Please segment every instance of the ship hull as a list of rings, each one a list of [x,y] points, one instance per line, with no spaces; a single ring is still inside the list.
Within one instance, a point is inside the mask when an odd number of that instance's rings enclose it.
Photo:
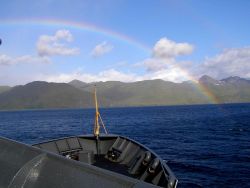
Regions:
[[[31,146],[4,138],[0,138],[0,148],[1,152],[0,157],[0,188],[22,188],[46,188],[87,187],[164,187],[176,187],[177,183],[177,179],[167,165],[161,158],[148,148],[133,140],[125,137],[114,135],[101,135],[97,138],[92,135],[83,135],[79,136],[63,138],[40,143]]]

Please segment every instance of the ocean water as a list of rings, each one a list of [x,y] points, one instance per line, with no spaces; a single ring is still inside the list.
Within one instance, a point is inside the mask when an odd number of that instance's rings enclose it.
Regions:
[[[120,108],[108,108],[100,110],[104,122],[109,132],[115,134],[121,134],[132,138],[147,146],[153,150],[164,159],[168,161],[168,164],[179,180],[178,187],[250,187],[250,104],[232,104],[230,105],[206,105],[184,106],[154,107]],[[20,111],[4,111],[0,112],[0,136],[2,136],[30,144],[61,137],[81,134],[92,133],[95,111],[92,109],[72,109],[70,110],[42,110]]]

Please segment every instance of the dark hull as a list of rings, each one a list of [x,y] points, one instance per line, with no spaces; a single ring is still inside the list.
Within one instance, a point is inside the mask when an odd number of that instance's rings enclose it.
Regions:
[[[85,135],[83,136],[71,137],[54,140],[34,145],[35,147],[30,146],[0,137],[0,148],[1,152],[0,157],[0,188],[22,188],[63,188],[70,187],[70,188],[95,187],[176,187],[177,183],[177,179],[163,160],[152,151],[144,146],[128,138],[114,135],[101,135],[98,140],[92,135]]]

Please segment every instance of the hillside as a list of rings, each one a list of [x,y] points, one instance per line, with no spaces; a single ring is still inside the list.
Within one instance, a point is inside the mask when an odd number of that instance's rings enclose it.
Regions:
[[[93,90],[94,84],[98,89],[98,94],[106,98],[112,102],[109,106],[140,106],[163,105],[188,104],[197,104],[210,102],[189,83],[177,83],[169,82],[161,80],[147,80],[143,81],[131,83],[125,83],[112,81],[104,82],[93,83],[89,84],[84,87],[79,89],[90,92]],[[186,95],[182,94],[186,93]]]
[[[92,98],[93,98],[91,93],[84,91],[82,91],[68,84],[64,83],[50,83],[37,81],[27,84],[23,86],[18,86],[14,87],[10,90],[0,94],[0,109],[18,109],[41,108],[68,108],[93,107],[93,102]],[[105,100],[102,101],[102,105],[106,105]]]
[[[204,77],[208,77],[209,76],[204,76],[200,78],[199,82],[209,90],[215,97],[219,103],[235,103],[239,102],[241,103],[250,102],[250,82],[249,80],[238,77],[230,77],[220,80],[216,80],[210,77],[210,79],[205,81],[204,82]]]
[[[11,89],[11,87],[7,86],[0,86],[0,93],[2,93]]]
[[[148,80],[130,83],[126,83],[115,81],[88,83],[82,82],[78,80],[74,80],[68,83],[51,83],[36,81],[38,82],[32,82],[23,86],[17,86],[0,93],[0,109],[19,109],[42,108],[82,108],[93,107],[93,89],[96,84],[100,106],[104,107],[129,106],[143,106],[166,105],[204,104],[208,104],[216,102],[225,103],[250,102],[250,81],[239,77],[231,77],[220,80],[215,79],[205,75],[199,79],[199,83],[195,83],[188,81],[181,83],[176,83],[160,80]],[[213,96],[211,99],[211,93]]]
[[[92,83],[88,84],[84,83],[84,87],[79,87],[77,88],[86,91],[91,92],[95,84],[97,86],[99,95],[100,95],[112,102],[109,106],[141,106],[164,105],[194,104],[208,104],[217,102],[222,103],[250,102],[250,81],[242,78],[236,77],[231,77],[221,80],[217,80],[205,75],[199,79],[199,83],[195,83],[188,81],[181,83],[176,83],[160,80],[149,80],[131,83],[125,83],[112,81]],[[211,95],[213,96],[211,100]]]

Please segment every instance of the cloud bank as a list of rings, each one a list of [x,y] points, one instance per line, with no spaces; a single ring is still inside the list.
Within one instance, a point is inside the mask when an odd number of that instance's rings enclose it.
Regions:
[[[157,58],[170,58],[182,55],[187,55],[192,53],[194,48],[191,44],[187,43],[177,43],[174,41],[170,40],[166,38],[162,38],[154,45],[153,50],[153,56]]]
[[[194,45],[184,42],[176,42],[165,37],[158,40],[152,48],[152,55],[142,60],[141,62],[130,65],[126,62],[120,62],[122,66],[110,67],[103,70],[97,73],[91,73],[87,71],[77,70],[66,73],[54,73],[44,74],[37,71],[32,72],[32,74],[23,74],[16,75],[5,72],[8,66],[12,65],[32,63],[42,64],[51,63],[52,56],[57,55],[75,55],[79,53],[80,49],[66,47],[66,43],[69,43],[73,41],[73,36],[68,30],[58,30],[53,36],[45,35],[40,36],[37,42],[37,50],[38,56],[31,55],[27,55],[16,57],[12,57],[4,54],[0,55],[0,64],[2,72],[0,72],[0,78],[6,80],[6,77],[11,80],[12,84],[20,84],[19,80],[26,81],[41,80],[53,82],[68,82],[74,79],[78,79],[85,82],[108,81],[114,81],[131,82],[144,80],[159,79],[175,82],[180,82],[196,78],[196,79],[205,74],[209,75],[217,79],[219,79],[231,76],[239,76],[247,78],[250,78],[250,47],[225,49],[220,53],[212,57],[207,57],[199,63],[195,63],[190,61],[181,61],[177,58],[192,54],[194,50]],[[99,57],[112,51],[114,47],[105,41],[96,46],[91,53],[91,57]],[[132,71],[125,71],[125,68],[132,68]]]
[[[192,53],[194,49],[193,45],[192,45],[188,43],[178,43],[174,41],[168,39],[164,37],[157,41],[152,49],[152,55],[151,57],[146,59],[141,62],[136,64],[136,66],[143,67],[145,68],[146,72],[147,73],[143,76],[149,79],[162,79],[167,81],[180,82],[190,79],[191,76],[186,72],[188,71],[184,71],[186,65],[191,63],[189,62],[182,61],[178,61],[175,59],[179,56],[188,55]]]
[[[39,57],[30,55],[26,55],[17,57],[13,57],[3,54],[1,55],[0,56],[0,65],[6,66],[19,64],[22,63],[36,63],[34,64],[39,63],[48,63],[52,62],[46,57]]]
[[[75,79],[81,80],[81,81],[89,83],[89,82],[104,81],[114,81],[131,82],[141,80],[141,78],[135,74],[131,73],[124,73],[114,69],[110,69],[99,72],[98,74],[93,74],[81,71],[82,70],[77,70],[73,72],[69,73],[62,73],[54,75],[46,75],[41,77],[41,79],[46,81],[53,82],[69,82]]]
[[[38,55],[43,57],[44,56],[67,55],[65,56],[71,55],[75,55],[80,53],[80,50],[77,48],[70,48],[65,46],[67,42],[68,43],[69,43],[73,41],[73,37],[69,30],[58,30],[53,36],[45,35],[40,36],[39,38],[36,46],[37,48]]]
[[[242,76],[240,77],[250,78],[250,47],[246,47],[242,48],[238,48],[226,49],[224,50],[219,54],[213,57],[207,58],[205,60],[195,71],[200,75],[205,74],[207,74],[219,79],[231,76]]]
[[[4,54],[0,54],[0,66],[2,65],[7,66],[25,63],[32,63],[36,64],[46,63],[50,63],[52,62],[50,58],[50,56],[57,55],[74,55],[79,54],[80,50],[77,48],[70,48],[66,47],[64,43],[61,42],[65,41],[67,42],[71,42],[73,41],[73,37],[71,33],[67,30],[58,30],[55,34],[54,36],[43,35],[39,37],[38,41],[37,42],[37,50],[38,56],[36,55],[25,55],[16,57],[12,57],[8,55]]]

